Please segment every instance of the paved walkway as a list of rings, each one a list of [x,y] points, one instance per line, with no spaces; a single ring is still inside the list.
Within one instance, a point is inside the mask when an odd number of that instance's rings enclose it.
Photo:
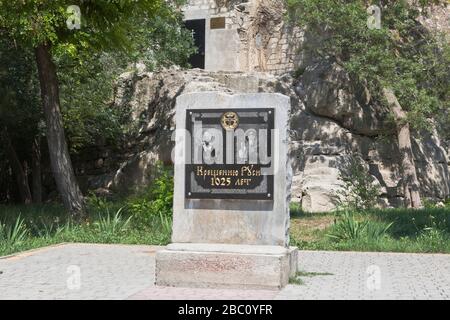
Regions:
[[[281,291],[253,290],[225,290],[154,287],[154,263],[155,253],[160,247],[147,246],[67,244],[38,250],[0,259],[0,299],[219,299],[223,300],[266,299],[450,299],[450,255],[399,254],[389,253],[318,252],[302,251],[299,256],[302,284],[291,284]]]

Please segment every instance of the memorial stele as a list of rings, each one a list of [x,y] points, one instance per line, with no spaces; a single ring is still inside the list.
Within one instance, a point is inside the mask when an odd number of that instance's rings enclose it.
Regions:
[[[297,250],[289,246],[289,206],[292,175],[288,156],[290,99],[280,94],[265,93],[239,94],[232,95],[218,92],[195,92],[179,96],[176,103],[175,149],[173,153],[175,176],[172,243],[156,254],[156,285],[165,286],[222,288],[281,289],[297,271]],[[297,32],[284,25],[283,11],[281,7],[272,12],[271,24],[260,24],[255,17],[269,8],[279,8],[271,3],[275,0],[230,1],[226,0],[189,0],[183,10],[186,27],[192,31],[198,52],[191,57],[190,63],[194,67],[212,71],[243,71],[281,73],[294,68],[295,46],[287,44],[296,42]]]
[[[288,130],[290,99],[282,94],[263,93],[230,95],[218,92],[200,92],[181,95],[177,98],[176,112],[175,150],[173,156],[175,164],[175,178],[172,243],[156,254],[156,285],[165,286],[222,288],[281,289],[297,271],[297,250],[289,246],[289,211],[291,172],[288,156]]]

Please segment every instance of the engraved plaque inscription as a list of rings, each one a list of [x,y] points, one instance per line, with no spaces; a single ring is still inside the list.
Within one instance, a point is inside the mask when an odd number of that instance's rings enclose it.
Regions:
[[[186,149],[187,153],[186,166],[186,199],[238,199],[273,200],[274,177],[272,156],[273,152],[275,109],[268,108],[266,109],[217,109],[187,110],[186,127],[188,134]]]

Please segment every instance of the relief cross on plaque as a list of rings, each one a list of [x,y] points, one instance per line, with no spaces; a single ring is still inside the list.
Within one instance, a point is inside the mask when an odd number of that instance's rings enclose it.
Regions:
[[[187,199],[236,199],[273,200],[274,177],[272,163],[274,123],[274,116],[275,110],[271,108],[263,109],[202,109],[188,110],[186,116],[186,127],[190,137],[186,145],[187,154],[185,195]]]

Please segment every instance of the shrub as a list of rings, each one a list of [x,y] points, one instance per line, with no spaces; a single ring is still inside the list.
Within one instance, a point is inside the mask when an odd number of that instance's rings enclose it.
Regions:
[[[374,184],[375,179],[370,174],[368,168],[364,165],[363,160],[359,157],[352,156],[340,167],[339,180],[342,181],[340,190],[334,195],[334,200],[338,208],[353,210],[364,210],[372,208],[376,206],[380,192],[380,189],[378,185]]]
[[[366,227],[367,222],[363,222],[357,221],[354,217],[350,212],[346,211],[332,227],[330,233],[327,234],[327,237],[340,241],[344,240],[348,240],[357,239],[361,238]]]
[[[367,239],[377,240],[386,237],[393,224],[394,223],[387,223],[379,222],[368,220],[366,226],[365,231],[365,235]]]
[[[24,241],[28,234],[28,230],[25,224],[23,219],[19,215],[13,224],[8,225],[0,222],[0,241],[10,246],[12,246]]]
[[[115,214],[111,214],[108,209],[105,215],[100,215],[98,219],[94,224],[98,229],[102,233],[108,236],[118,235],[127,229],[130,223],[132,216],[125,219],[122,215],[123,208],[120,208]]]
[[[56,223],[44,221],[41,216],[41,221],[38,225],[34,226],[34,232],[38,237],[43,238],[49,239],[50,238],[55,234],[58,229],[58,225]]]
[[[156,168],[157,173],[152,185],[141,195],[127,201],[127,206],[130,213],[133,217],[134,223],[138,226],[143,226],[155,223],[155,220],[165,226],[170,226],[171,229],[172,210],[173,204],[173,194],[174,182],[172,169],[164,167],[159,163]]]
[[[447,198],[444,202],[444,207],[446,208],[450,208],[450,198]]]
[[[418,244],[423,248],[427,248],[428,250],[429,251],[433,252],[437,249],[443,247],[450,240],[447,234],[443,231],[435,228],[429,227],[430,228],[426,228],[418,235],[417,240]]]
[[[365,239],[366,240],[378,240],[386,237],[388,231],[394,223],[385,223],[366,219],[358,220],[353,213],[349,211],[345,211],[338,219],[336,223],[331,228],[331,229],[327,235],[328,238],[338,241],[359,240]]]

